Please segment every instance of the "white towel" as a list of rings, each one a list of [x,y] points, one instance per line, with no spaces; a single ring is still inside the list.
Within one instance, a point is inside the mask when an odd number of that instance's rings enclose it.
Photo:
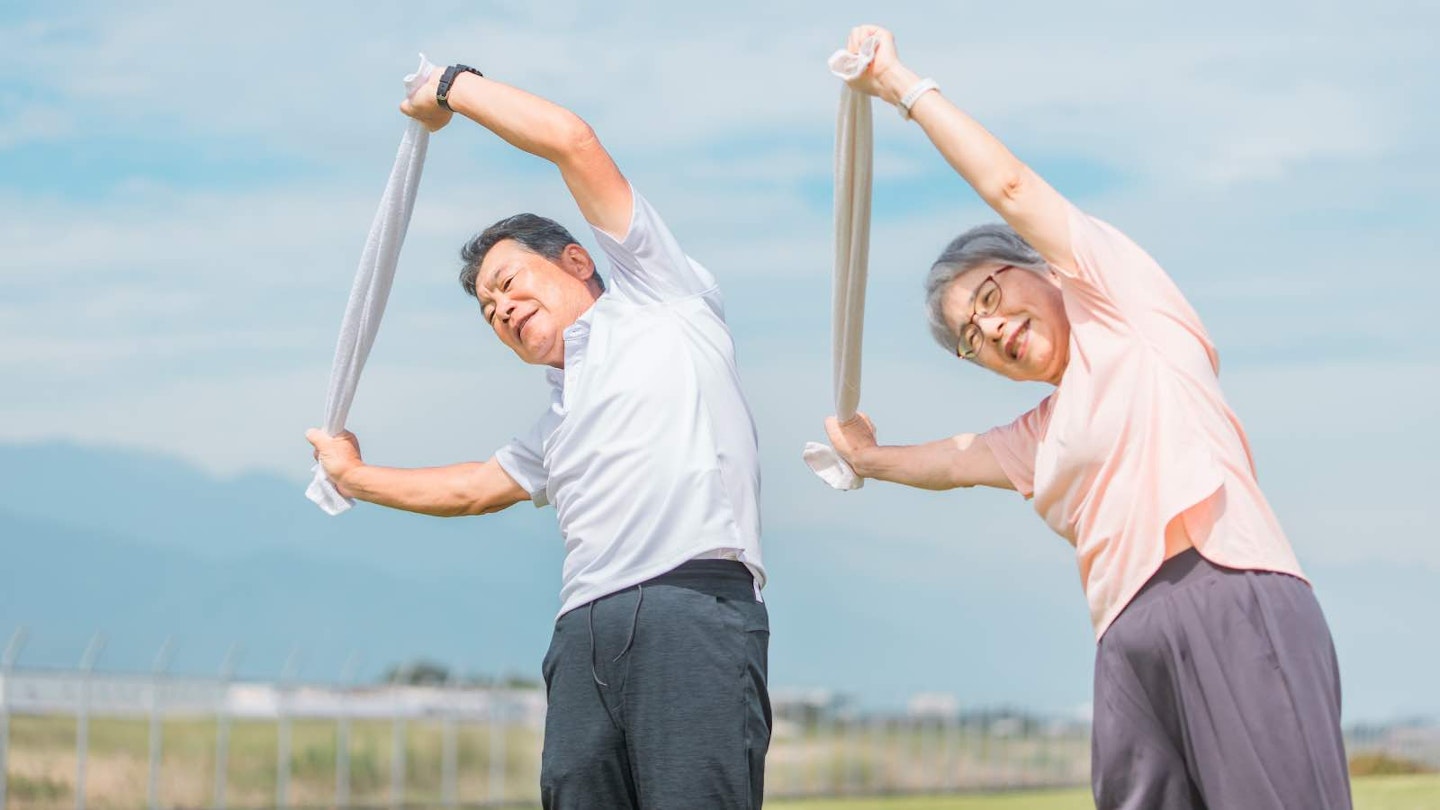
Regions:
[[[412,213],[430,134],[420,122],[411,119],[405,129],[393,167],[367,238],[342,323],[333,362],[325,409],[324,430],[332,436],[343,431],[362,370],[375,339],[387,302],[400,252]],[[312,469],[313,478],[306,490],[306,496],[328,514],[337,515],[353,506],[353,500],[341,495],[317,462]],[[418,69],[404,78],[407,97],[421,87],[435,68],[421,53]]]
[[[832,368],[836,417],[843,422],[855,416],[859,401],[864,304],[867,274],[872,187],[873,133],[870,99],[844,84],[838,113],[835,159],[835,251],[833,293]],[[830,445],[808,441],[802,456],[811,469],[833,488],[845,490],[858,489],[864,482]],[[841,50],[831,56],[828,63],[831,73],[847,81],[861,75],[873,59],[879,40],[866,39],[859,54]]]

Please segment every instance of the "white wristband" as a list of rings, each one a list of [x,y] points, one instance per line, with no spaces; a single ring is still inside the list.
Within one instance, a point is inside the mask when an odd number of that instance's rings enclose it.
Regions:
[[[907,121],[911,118],[910,109],[923,94],[932,90],[939,91],[939,86],[933,78],[925,78],[920,80],[903,95],[896,105],[900,116]]]

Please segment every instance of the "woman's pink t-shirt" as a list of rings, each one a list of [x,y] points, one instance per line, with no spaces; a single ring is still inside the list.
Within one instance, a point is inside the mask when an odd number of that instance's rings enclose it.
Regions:
[[[1069,363],[1055,392],[1010,424],[991,429],[982,436],[1018,492],[1029,498],[1048,525],[1073,544],[1097,639],[1163,562],[1167,525],[1178,515],[1198,551],[1211,562],[1231,568],[1271,570],[1303,577],[1292,549],[1258,485],[1247,438],[1218,386],[1218,356],[1198,317],[1170,278],[1146,252],[1115,228],[1071,206],[1069,224],[1074,257],[1069,266],[1051,265],[1060,276],[1063,303],[1070,322]]]

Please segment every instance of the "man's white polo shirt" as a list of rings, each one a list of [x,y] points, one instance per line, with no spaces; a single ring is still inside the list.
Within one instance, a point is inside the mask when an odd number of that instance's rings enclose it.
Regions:
[[[496,460],[539,506],[554,504],[566,549],[560,613],[665,573],[690,559],[719,556],[732,549],[754,574],[758,593],[765,576],[760,554],[759,475],[756,430],[740,384],[720,291],[711,273],[685,255],[654,209],[633,188],[634,211],[623,242],[592,228],[612,267],[607,290],[565,334],[565,368],[546,370],[552,389],[552,403],[530,430],[497,452]]]

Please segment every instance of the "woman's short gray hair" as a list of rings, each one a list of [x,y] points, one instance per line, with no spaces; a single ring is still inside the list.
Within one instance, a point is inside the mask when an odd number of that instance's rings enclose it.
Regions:
[[[943,299],[950,285],[961,275],[973,268],[988,265],[1008,265],[1042,272],[1048,265],[1037,251],[1007,225],[999,223],[989,223],[969,229],[950,242],[931,267],[925,282],[925,302],[931,334],[940,345],[953,355],[958,350],[958,338],[945,321],[943,310]]]

